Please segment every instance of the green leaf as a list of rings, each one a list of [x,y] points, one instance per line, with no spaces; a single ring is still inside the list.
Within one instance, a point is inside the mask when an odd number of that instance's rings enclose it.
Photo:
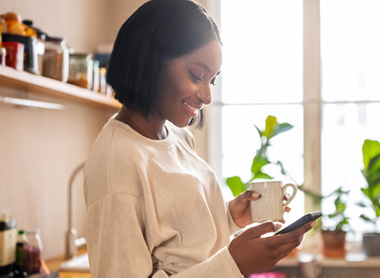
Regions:
[[[366,196],[371,200],[371,196],[369,188],[361,188],[361,190],[364,194]]]
[[[357,203],[355,204],[361,207],[364,208],[368,207],[366,206],[368,205],[363,202],[359,202]]]
[[[373,158],[377,155],[380,154],[380,142],[373,140],[366,139],[364,142],[362,147],[363,159],[364,168],[367,169],[370,161]]]
[[[274,129],[273,133],[271,137],[273,137],[279,134],[287,131],[293,128],[293,126],[288,123],[278,123],[276,127]]]
[[[346,207],[347,206],[343,203],[339,203],[336,207],[337,212],[342,213],[345,211]]]
[[[275,128],[276,128],[277,124],[277,120],[275,116],[273,116],[269,115],[266,119],[266,124],[265,129],[263,134],[266,138],[270,139],[271,138]]]
[[[377,222],[375,222],[370,218],[363,214],[361,214],[360,217],[361,218],[365,221],[368,222],[375,223]]]
[[[235,197],[242,193],[243,192],[247,189],[247,185],[246,184],[242,182],[241,178],[237,176],[233,176],[235,177],[230,177],[226,179],[226,182],[229,187],[231,191],[234,196]]]
[[[263,135],[263,131],[262,131],[255,125],[256,130],[258,131],[260,139]]]
[[[260,154],[259,154],[254,157],[251,167],[251,172],[254,176],[258,174],[257,173],[261,172],[262,167],[268,164],[270,164],[269,159],[268,161],[267,157],[263,156]]]
[[[272,180],[273,178],[273,177],[267,174],[262,172],[258,172],[251,180],[258,179],[263,179]]]

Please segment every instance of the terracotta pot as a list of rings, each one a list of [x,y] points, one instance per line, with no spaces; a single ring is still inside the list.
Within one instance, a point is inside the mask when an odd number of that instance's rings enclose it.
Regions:
[[[322,253],[325,257],[338,258],[345,257],[346,253],[345,242],[346,232],[344,231],[334,231],[324,230],[321,232],[322,238],[323,247],[322,249]]]
[[[364,253],[368,256],[376,256],[376,257],[380,256],[380,233],[363,233],[363,242],[362,240],[363,245],[363,249]]]

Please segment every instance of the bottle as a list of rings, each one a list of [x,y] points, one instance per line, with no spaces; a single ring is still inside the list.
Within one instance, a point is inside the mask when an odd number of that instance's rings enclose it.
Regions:
[[[42,244],[39,230],[25,230],[27,241],[23,246],[23,268],[25,272],[29,275],[37,273],[39,273],[41,268],[41,260]]]
[[[27,242],[27,239],[24,230],[19,230],[18,232],[16,248],[16,269],[15,271],[17,276],[20,277],[25,277],[26,275],[26,273],[24,271],[24,244],[28,243]]]
[[[16,220],[8,217],[4,213],[0,212],[0,278],[9,277],[14,277],[14,270],[16,259],[16,245],[17,237]]]

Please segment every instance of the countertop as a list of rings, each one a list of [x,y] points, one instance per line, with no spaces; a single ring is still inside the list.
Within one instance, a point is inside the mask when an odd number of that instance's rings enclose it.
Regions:
[[[59,270],[61,264],[65,261],[64,256],[61,256],[56,258],[45,261],[47,266],[51,272],[58,271],[59,271],[59,274],[59,278],[89,278],[91,277],[90,273],[86,272],[74,272],[60,271]],[[79,250],[78,251],[78,255],[82,255],[86,253],[88,251],[84,248],[83,248]]]

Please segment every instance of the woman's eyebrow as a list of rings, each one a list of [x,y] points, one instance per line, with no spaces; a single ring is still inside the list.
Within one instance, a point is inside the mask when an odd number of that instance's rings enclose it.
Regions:
[[[207,65],[202,62],[194,62],[190,64],[194,65],[204,68],[207,72],[211,72],[211,70]]]
[[[211,70],[207,65],[202,62],[194,62],[190,64],[195,65],[203,68],[204,69],[209,73],[211,72]],[[218,71],[215,75],[216,76],[218,76],[221,72],[222,71]]]

